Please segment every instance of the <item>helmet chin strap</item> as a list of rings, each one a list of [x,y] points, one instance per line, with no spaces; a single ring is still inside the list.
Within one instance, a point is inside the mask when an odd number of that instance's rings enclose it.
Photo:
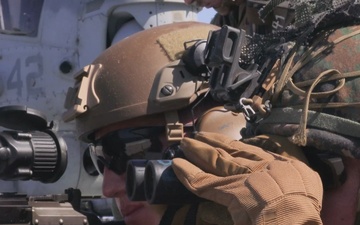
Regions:
[[[179,120],[178,112],[176,111],[170,111],[163,113],[165,114],[166,126],[166,130],[167,140],[170,144],[181,141],[184,136],[184,127],[183,123],[180,123]]]

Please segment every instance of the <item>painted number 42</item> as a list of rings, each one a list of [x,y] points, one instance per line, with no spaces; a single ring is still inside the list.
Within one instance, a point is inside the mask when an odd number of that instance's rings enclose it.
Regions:
[[[22,92],[24,85],[22,74],[22,69],[26,70],[25,80],[27,95],[37,95],[41,92],[41,88],[36,86],[36,79],[40,78],[43,74],[42,56],[39,54],[30,56],[22,60],[19,57],[16,61],[7,80],[7,90],[16,90],[17,96],[22,96]]]

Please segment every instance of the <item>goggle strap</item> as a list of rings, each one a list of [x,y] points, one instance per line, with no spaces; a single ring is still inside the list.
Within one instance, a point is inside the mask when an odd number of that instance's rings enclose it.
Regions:
[[[125,144],[126,147],[124,148],[126,149],[125,152],[127,156],[130,156],[136,154],[136,153],[145,152],[151,147],[151,143],[150,139],[142,139],[142,140],[131,142]]]

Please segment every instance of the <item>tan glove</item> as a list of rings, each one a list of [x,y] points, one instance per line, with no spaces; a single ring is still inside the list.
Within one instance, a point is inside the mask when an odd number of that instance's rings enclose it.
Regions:
[[[266,152],[260,148],[245,144],[239,141],[234,141],[220,134],[210,133],[199,133],[195,139],[185,138],[181,143],[181,147],[187,159],[177,158],[173,160],[173,169],[180,181],[191,191],[201,197],[223,205],[227,207],[235,224],[322,224],[320,216],[322,197],[322,184],[319,175],[301,162],[280,156],[273,153]]]

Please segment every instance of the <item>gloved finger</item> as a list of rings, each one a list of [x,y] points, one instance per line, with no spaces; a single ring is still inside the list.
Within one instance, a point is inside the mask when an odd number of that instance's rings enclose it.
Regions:
[[[232,176],[224,177],[219,177],[213,174],[205,172],[198,167],[186,160],[181,158],[174,158],[172,163],[172,167],[174,172],[181,183],[189,190],[200,197],[222,204],[226,205],[226,203],[231,202],[233,197],[230,193],[224,194],[221,187],[229,185],[234,185],[234,180]],[[241,176],[235,180],[240,183],[242,183]],[[220,195],[222,199],[217,199]]]
[[[261,135],[258,135],[254,137],[246,138],[241,141],[251,145],[260,146],[264,149],[268,149],[267,150],[283,156],[286,157],[299,160],[309,165],[309,163],[303,151],[300,146],[295,145],[286,137],[276,135],[272,135],[265,134]]]
[[[204,171],[210,173],[214,174],[218,176],[227,176],[236,174],[240,174],[249,173],[255,170],[261,169],[267,165],[269,161],[264,160],[260,159],[254,160],[251,157],[247,158],[248,155],[244,152],[243,157],[239,157],[235,158],[222,149],[211,146],[203,142],[193,139],[188,138],[184,138],[181,142],[180,146],[184,154],[186,159],[197,166]]]
[[[210,145],[214,147],[223,149],[227,152],[234,157],[240,157],[255,160],[255,161],[266,160],[270,161],[274,159],[273,155],[266,152],[262,149],[258,147],[240,142],[242,141],[235,140],[224,135],[218,133],[202,132],[197,133],[194,138]]]

